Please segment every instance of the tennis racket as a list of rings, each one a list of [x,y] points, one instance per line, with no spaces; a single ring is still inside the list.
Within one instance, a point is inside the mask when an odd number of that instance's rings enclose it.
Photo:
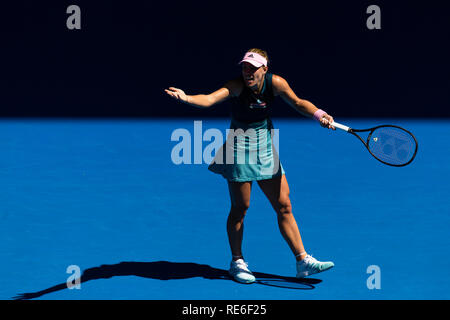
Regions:
[[[367,129],[354,129],[333,121],[332,126],[352,134],[358,138],[364,145],[373,157],[384,164],[397,167],[405,166],[411,163],[414,159],[417,153],[418,147],[417,141],[413,134],[405,129],[394,125],[382,125]],[[356,134],[364,132],[369,132],[366,141],[360,135]]]

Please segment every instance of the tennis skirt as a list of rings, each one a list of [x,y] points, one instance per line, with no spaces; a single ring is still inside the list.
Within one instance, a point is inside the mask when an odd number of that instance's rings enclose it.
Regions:
[[[259,122],[249,123],[240,122],[232,119],[230,128],[227,132],[227,140],[217,152],[208,169],[216,174],[220,174],[229,181],[238,182],[252,181],[270,179],[280,176],[285,173],[280,161],[276,148],[278,141],[278,137],[277,130],[273,129],[272,121],[268,119]]]

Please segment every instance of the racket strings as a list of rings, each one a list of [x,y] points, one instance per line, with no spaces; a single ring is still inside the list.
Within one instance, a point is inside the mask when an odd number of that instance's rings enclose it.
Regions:
[[[380,127],[373,131],[368,142],[368,148],[375,157],[382,161],[395,165],[402,165],[407,163],[414,157],[416,148],[416,142],[413,136],[403,129],[394,127]]]

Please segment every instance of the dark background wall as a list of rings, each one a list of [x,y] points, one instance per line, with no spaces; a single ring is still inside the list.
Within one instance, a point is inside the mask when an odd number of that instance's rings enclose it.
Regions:
[[[297,94],[338,117],[450,117],[450,1],[364,1],[300,1],[98,1],[73,0],[67,1],[19,1],[0,4],[1,63],[0,78],[0,117],[89,117],[226,116],[230,113],[228,101],[208,110],[200,110],[176,102],[164,94],[164,88],[175,86],[185,90],[188,94],[209,93],[240,73],[238,62],[248,48],[257,47],[267,50],[271,61],[270,71],[286,78]],[[66,9],[71,3],[81,7],[81,30],[68,30],[66,26]],[[369,30],[366,26],[367,6],[375,4],[381,7],[381,30]],[[274,107],[274,116],[289,116],[297,114],[280,100]]]

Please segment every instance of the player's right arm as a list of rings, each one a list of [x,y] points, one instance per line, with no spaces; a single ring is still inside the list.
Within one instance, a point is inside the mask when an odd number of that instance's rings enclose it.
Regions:
[[[169,87],[169,89],[165,89],[165,92],[173,98],[181,101],[196,107],[203,108],[207,108],[216,104],[222,102],[231,97],[238,96],[242,88],[242,84],[238,79],[234,79],[229,81],[221,88],[209,94],[187,95],[183,90],[173,87]]]

